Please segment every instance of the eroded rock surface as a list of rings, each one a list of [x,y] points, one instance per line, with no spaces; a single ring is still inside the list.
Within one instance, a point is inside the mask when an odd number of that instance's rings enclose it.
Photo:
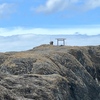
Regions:
[[[32,49],[32,50],[21,52],[16,52],[0,53],[0,100],[100,100],[100,46],[96,46],[78,47],[62,46],[58,46],[42,45],[40,46]]]

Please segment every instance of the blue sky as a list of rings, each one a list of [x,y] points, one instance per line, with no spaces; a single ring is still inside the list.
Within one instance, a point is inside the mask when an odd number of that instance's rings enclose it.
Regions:
[[[77,32],[81,33],[79,34],[84,34],[93,35],[100,34],[100,0],[0,0],[0,36],[6,36],[20,34],[61,34],[74,34]]]
[[[100,45],[100,35],[97,34],[100,34],[100,0],[0,0],[0,52],[12,51],[16,51],[32,49],[34,47],[43,44],[48,44],[52,39],[54,42],[54,44],[56,44],[56,40],[54,39],[58,37],[58,36],[63,37],[67,39],[67,45],[80,45],[78,46],[87,45]]]

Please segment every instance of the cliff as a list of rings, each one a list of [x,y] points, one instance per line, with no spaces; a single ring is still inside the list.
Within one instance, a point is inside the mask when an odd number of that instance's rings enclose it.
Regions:
[[[72,46],[74,47],[68,46],[59,46],[45,45],[41,45],[30,50],[21,52],[12,52],[0,53],[0,100],[100,100],[100,46],[86,46],[80,47]]]

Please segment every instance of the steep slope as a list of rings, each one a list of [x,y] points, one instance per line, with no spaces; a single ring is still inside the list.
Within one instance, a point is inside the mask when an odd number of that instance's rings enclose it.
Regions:
[[[41,46],[34,48],[31,50],[23,52],[15,52],[1,53],[0,56],[0,89],[2,90],[0,93],[0,100],[100,100],[100,46],[75,47],[67,46],[57,46],[45,45],[41,45]]]

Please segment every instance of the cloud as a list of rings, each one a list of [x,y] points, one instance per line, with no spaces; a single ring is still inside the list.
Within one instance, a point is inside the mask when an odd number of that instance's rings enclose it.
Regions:
[[[1,4],[0,5],[0,18],[4,18],[8,16],[10,16],[8,15],[14,12],[14,4],[3,3]]]
[[[85,8],[87,9],[85,10],[89,10],[94,9],[98,7],[100,7],[100,0],[85,0],[84,7]]]
[[[100,45],[100,35],[90,36],[78,34],[70,35],[42,35],[26,34],[20,35],[22,34],[19,35],[11,36],[2,37],[4,36],[0,37],[0,52],[15,51],[22,51],[32,49],[34,47],[44,44],[49,44],[50,41],[53,41],[55,46],[56,45],[57,45],[56,37],[57,38],[65,38],[67,39],[66,42],[67,45],[77,46],[90,45]],[[59,43],[62,44],[62,42]]]
[[[0,28],[0,36],[10,36],[14,35],[27,34],[35,34],[50,35],[65,34],[74,34],[75,32],[79,32],[81,34],[93,35],[100,34],[100,25],[85,25],[81,26],[74,26],[76,27],[72,26],[68,28],[27,28],[21,27],[7,28]]]
[[[46,5],[43,5],[39,6],[36,10],[38,12],[50,13],[55,12],[62,11],[68,7],[69,7],[70,3],[75,3],[79,0],[69,0],[71,1],[67,0],[46,0],[48,1],[44,4]]]
[[[35,11],[39,13],[42,12],[48,14],[61,11],[67,10],[71,10],[76,11],[74,10],[78,11],[77,10],[81,11],[79,10],[84,11],[86,11],[94,9],[98,7],[100,7],[100,0],[46,0],[45,4],[39,6],[34,10],[37,10]]]
[[[99,34],[100,34],[100,25],[93,25],[88,26],[85,26],[69,28],[29,28],[17,27],[8,29],[6,28],[0,28],[0,52],[11,51],[20,51],[31,49],[36,46],[38,46],[42,44],[49,44],[50,41],[54,41],[55,46],[56,45],[56,41],[55,38],[67,38],[67,45],[100,45],[100,35],[96,35]]]

